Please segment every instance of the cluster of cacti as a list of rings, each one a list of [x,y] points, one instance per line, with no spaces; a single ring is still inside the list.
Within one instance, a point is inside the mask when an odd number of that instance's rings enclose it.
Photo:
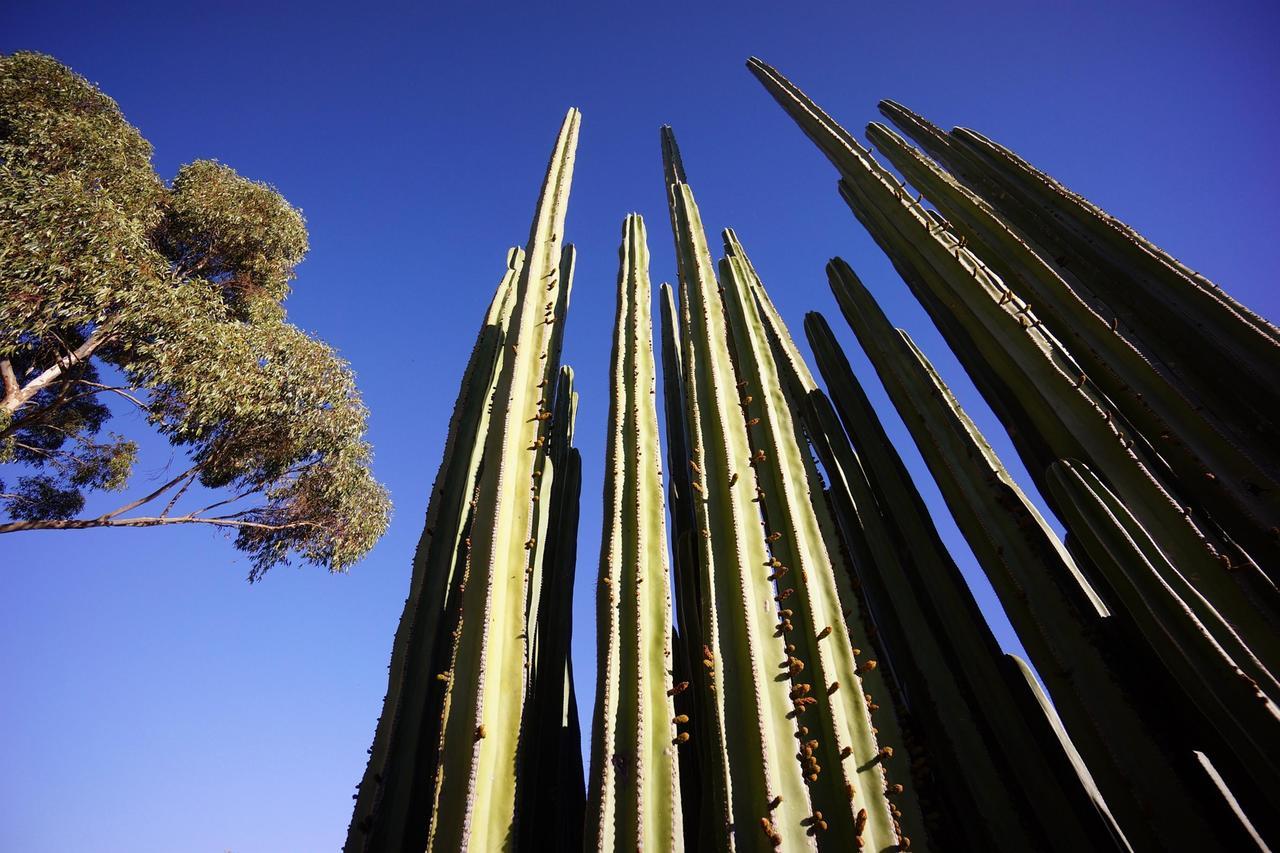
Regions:
[[[836,850],[1215,850],[1267,845],[1280,813],[1280,682],[1276,680],[1277,558],[1280,554],[1280,333],[1213,285],[998,145],[967,130],[946,134],[895,103],[881,107],[933,160],[878,123],[867,134],[919,196],[776,70],[753,58],[747,65],[840,171],[839,191],[910,287],[1005,428],[1042,496],[1069,532],[1062,540],[1011,475],[938,372],[841,258],[827,265],[829,285],[1036,669],[1002,650],[826,320],[811,313],[803,325],[829,396],[821,389],[733,230],[723,231],[724,257],[715,263],[672,131],[660,134],[680,293],[664,283],[659,298],[665,478],[646,228],[636,213],[625,218],[619,265],[596,613],[598,658],[589,773],[584,787],[569,647],[581,466],[571,442],[577,395],[559,357],[574,251],[559,249],[579,120],[570,110],[553,155],[527,249],[513,251],[464,376],[392,660],[390,686],[351,828],[347,849]]]
[[[758,280],[733,232],[725,232],[725,256],[716,272],[696,204],[670,129],[663,129],[663,147],[681,293],[679,329],[664,332],[664,343],[680,346],[663,364],[679,366],[679,375],[667,376],[669,423],[684,423],[685,435],[672,438],[670,446],[686,448],[687,456],[670,463],[689,470],[687,499],[674,505],[677,530],[692,531],[677,553],[679,632],[687,660],[700,785],[695,835],[701,847],[816,847],[833,850],[907,848],[920,818],[906,765],[905,748],[891,709],[873,716],[874,698],[890,692],[870,652],[870,632],[841,554],[842,548],[800,423],[791,417],[798,401],[784,383],[757,301]],[[867,648],[860,663],[855,642]]]
[[[1227,848],[1269,833],[1280,803],[1280,691],[1275,677],[1277,596],[1274,580],[1280,526],[1273,431],[1280,348],[1275,329],[1132,232],[990,141],[966,130],[945,134],[896,104],[882,103],[883,111],[957,174],[949,174],[880,124],[871,124],[867,137],[922,195],[917,195],[774,68],[752,59],[749,68],[841,172],[840,193],[895,266],[1006,428],[1043,496],[1069,529],[1065,547],[1035,510],[932,366],[904,332],[895,331],[848,265],[838,258],[827,267],[831,287],[1029,653],[1122,836],[1137,849]],[[831,364],[834,341],[817,318],[810,325],[814,350]],[[825,371],[832,390],[852,379],[846,368]],[[867,434],[864,421],[845,420],[856,444]],[[1203,354],[1189,358],[1190,340]]]
[[[348,835],[346,850],[495,850],[541,833],[560,835],[581,827],[584,796],[578,725],[569,659],[570,601],[575,563],[580,464],[571,443],[576,401],[571,372],[560,367],[560,348],[574,269],[574,248],[561,244],[579,128],[579,112],[570,110],[559,133],[525,250],[513,249],[464,376],[414,567],[412,585],[394,644],[388,692]]]

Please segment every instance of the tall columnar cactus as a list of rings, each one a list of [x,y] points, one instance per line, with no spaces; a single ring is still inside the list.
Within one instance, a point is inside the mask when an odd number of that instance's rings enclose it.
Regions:
[[[410,830],[410,814],[420,811],[435,772],[435,750],[445,685],[435,675],[447,669],[452,647],[449,637],[457,623],[457,606],[465,568],[463,541],[470,522],[471,506],[489,424],[490,402],[498,369],[502,362],[512,291],[523,267],[524,251],[514,247],[508,254],[506,270],[486,315],[462,380],[436,482],[431,491],[425,527],[414,558],[411,588],[393,645],[388,691],[357,801],[346,846],[346,851],[396,849]]]
[[[1181,689],[1188,703],[1198,707],[1205,722],[1217,731],[1232,754],[1250,776],[1250,790],[1259,794],[1272,814],[1280,813],[1280,774],[1275,747],[1280,741],[1280,710],[1236,659],[1246,660],[1251,671],[1258,671],[1258,662],[1216,611],[1176,570],[1121,501],[1085,465],[1065,460],[1054,463],[1049,472],[1049,486],[1063,509],[1065,522],[1099,571],[1106,577],[1134,622]],[[1202,619],[1217,621],[1217,632],[1210,631]],[[1226,646],[1216,641],[1214,634],[1228,638]]]
[[[580,848],[584,821],[585,795],[581,737],[570,650],[582,469],[580,452],[572,446],[578,397],[573,385],[573,370],[561,367],[555,394],[550,449],[539,482],[543,489],[539,502],[549,501],[544,545],[539,548],[539,564],[530,579],[530,604],[526,618],[531,624],[531,639],[527,714],[520,777],[520,849],[539,850],[552,838],[565,849]],[[536,579],[540,577],[538,604],[533,603]]]
[[[889,161],[948,218],[949,227],[1010,286],[1034,305],[1045,326],[1070,349],[1087,376],[1145,440],[1135,444],[1148,464],[1169,464],[1172,476],[1171,486],[1181,500],[1200,506],[1262,565],[1280,572],[1280,540],[1273,531],[1280,526],[1280,480],[1235,443],[1230,432],[1218,423],[1219,416],[1188,398],[1101,314],[1076,292],[1050,261],[1039,254],[1003,220],[989,204],[881,124],[868,125],[867,136]]]
[[[573,535],[566,514],[576,510],[572,454],[567,451],[574,403],[568,377],[558,382],[561,336],[573,271],[573,248],[560,248],[579,125],[579,112],[570,110],[559,133],[525,252],[514,252],[464,380],[415,569],[411,590],[394,649],[388,695],[347,842],[347,850],[498,850],[518,843],[517,802],[537,802],[531,790],[567,777],[559,761],[533,761],[546,780],[515,772],[532,760],[523,740],[540,730],[534,713],[526,713],[537,695],[559,696],[561,707],[572,698],[566,660],[552,652],[568,649],[566,612],[549,602],[570,597],[572,552],[565,537]],[[576,717],[566,712],[559,718],[560,740],[577,738]],[[553,483],[556,473],[564,473],[562,490]],[[572,786],[561,786],[565,797],[573,797]]]
[[[725,260],[723,281],[717,281],[699,214],[670,130],[663,129],[664,155],[681,287],[683,375],[698,578],[702,601],[702,671],[692,675],[703,712],[695,736],[708,738],[707,795],[702,804],[717,845],[745,849],[804,848],[881,850],[912,843],[901,834],[897,807],[887,801],[883,767],[895,750],[877,743],[859,677],[875,665],[856,664],[828,545],[833,525],[819,520],[820,494],[812,494],[816,474],[801,452],[751,295],[733,260]],[[795,759],[790,755],[793,739],[800,744]]]
[[[837,531],[822,493],[823,483],[811,456],[801,420],[791,414],[803,410],[803,399],[790,392],[767,333],[767,322],[755,295],[764,289],[734,232],[724,231],[725,257],[719,264],[738,374],[746,381],[742,405],[752,431],[754,469],[773,559],[792,569],[796,578],[784,576],[778,587],[795,591],[784,603],[781,622],[794,649],[788,652],[808,664],[806,671],[792,679],[798,689],[827,686],[826,712],[802,716],[818,741],[814,757],[828,770],[809,782],[815,807],[834,816],[826,822],[836,826],[847,809],[856,822],[859,805],[847,806],[849,786],[870,791],[886,788],[881,767],[869,766],[879,749],[867,693],[883,695],[888,691],[882,672],[869,660],[859,665],[853,639],[863,646],[871,634],[861,616],[862,606],[845,565],[837,565],[840,551]],[[920,837],[919,808],[912,791],[899,794],[890,809],[905,834]],[[875,716],[875,725],[885,743],[905,743],[891,710]]]
[[[597,592],[598,668],[595,716],[593,723],[590,798],[587,813],[587,847],[602,851],[684,850],[677,749],[689,739],[687,718],[676,717],[673,702],[670,595],[661,453],[659,444],[647,241],[642,218],[632,213],[624,223],[612,365],[610,423],[605,476],[605,516]]]
[[[1025,701],[1026,682],[1002,653],[958,567],[950,557],[907,471],[821,315],[810,314],[804,321],[810,344],[850,435],[855,436],[866,472],[847,444],[830,405],[817,389],[811,392],[817,431],[831,444],[823,461],[835,488],[845,487],[857,516],[846,523],[861,529],[870,553],[858,570],[882,624],[898,630],[888,637],[891,663],[903,679],[909,710],[924,740],[940,798],[947,802],[951,821],[942,831],[976,849],[1103,849],[1127,846],[1088,774],[1072,764],[1074,746],[1066,743],[1057,751],[1043,738],[1057,717]]]
[[[906,334],[894,329],[849,267],[837,259],[829,267],[833,288],[848,319],[924,457],[952,513],[996,591],[1109,804],[1132,839],[1143,848],[1157,841],[1165,850],[1192,841],[1210,846],[1224,838],[1224,828],[1207,823],[1195,791],[1185,784],[1192,755],[1185,744],[1201,742],[1194,733],[1178,732],[1185,739],[1171,744],[1161,737],[1145,687],[1137,689],[1107,663],[1125,652],[1109,643],[1128,634],[1105,626],[1114,618],[933,368]]]
[[[1174,500],[1154,471],[1134,454],[1135,433],[1116,417],[1108,400],[1088,383],[1084,371],[1056,337],[1046,332],[1028,304],[1007,288],[1001,278],[926,211],[858,142],[776,71],[753,59],[751,69],[841,171],[840,191],[933,318],[998,416],[1004,421],[1043,493],[1044,471],[1057,458],[1079,458],[1105,476],[1143,524],[1208,599],[1212,600],[1264,663],[1274,667],[1277,656],[1274,623],[1278,611],[1276,589],[1255,566],[1235,564],[1210,541],[1187,508]]]
[[[1006,221],[1040,249],[1040,253],[1100,314],[1115,321],[1118,332],[1133,341],[1152,362],[1217,421],[1233,433],[1242,447],[1268,465],[1273,477],[1280,468],[1280,385],[1274,380],[1280,364],[1280,330],[1241,304],[1212,282],[1183,265],[1130,228],[1038,170],[1012,152],[973,131],[957,127],[950,135],[898,104],[884,100],[881,111],[982,198]]]
[[[850,430],[865,452],[866,469],[850,444],[832,406],[814,380],[780,316],[736,240],[730,240],[730,255],[738,257],[750,284],[793,410],[803,414],[805,431],[830,480],[828,492],[857,571],[858,583],[876,620],[877,645],[887,648],[892,678],[906,693],[901,699],[918,742],[911,752],[930,792],[929,806],[946,812],[935,816],[937,837],[974,849],[1127,849],[1127,845],[1051,707],[1036,699],[1015,659],[1002,654],[963,577],[943,545],[920,496],[820,315],[805,318],[811,344]],[[1034,790],[1035,805],[1025,796]]]

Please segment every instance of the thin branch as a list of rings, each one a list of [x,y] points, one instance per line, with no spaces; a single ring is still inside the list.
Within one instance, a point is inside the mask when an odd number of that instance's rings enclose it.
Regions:
[[[25,520],[0,524],[0,534],[29,530],[82,529],[105,527],[147,527],[178,524],[205,524],[222,527],[247,528],[273,531],[286,530],[301,527],[323,527],[316,522],[296,521],[283,524],[271,524],[238,520],[233,516],[202,518],[190,516],[174,517],[137,517],[122,519],[111,519],[104,517],[87,519],[51,520]]]
[[[144,411],[149,411],[149,407],[139,399],[127,392],[131,390],[136,390],[128,386],[111,386],[82,379],[71,380],[76,383],[86,385],[97,389],[94,394],[104,391],[116,393],[130,401]],[[85,395],[79,395],[74,399],[78,399]]]
[[[151,493],[137,500],[122,506],[96,519],[86,520],[91,521],[108,522],[120,515],[154,500],[199,468],[198,464],[188,469],[181,474]]]
[[[182,496],[196,479],[196,470],[192,469],[186,481],[170,500],[161,513],[159,517],[167,517],[170,512]]]
[[[259,487],[254,487],[230,498],[219,501],[189,513],[192,517],[200,516],[207,511],[232,503],[261,490]]]

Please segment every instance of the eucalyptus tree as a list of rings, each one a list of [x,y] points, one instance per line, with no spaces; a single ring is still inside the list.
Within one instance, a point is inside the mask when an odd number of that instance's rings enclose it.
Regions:
[[[386,528],[391,510],[387,494],[370,473],[371,451],[364,437],[367,416],[348,365],[329,346],[288,322],[282,303],[309,244],[304,219],[276,190],[209,159],[189,163],[167,184],[151,166],[152,148],[109,96],[53,58],[26,52],[0,57],[0,463],[12,474],[0,485],[1,531],[203,524],[235,531],[235,545],[253,559],[250,579],[291,558],[340,570],[366,553]],[[105,513],[83,514],[87,494],[125,489],[137,459],[137,434],[113,416],[123,408],[140,409],[144,423],[185,453],[186,461],[162,477],[163,483]]]

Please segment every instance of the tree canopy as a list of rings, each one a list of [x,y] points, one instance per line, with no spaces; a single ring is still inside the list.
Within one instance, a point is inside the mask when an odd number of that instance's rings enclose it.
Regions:
[[[291,558],[340,570],[363,556],[387,528],[391,506],[385,490],[371,475],[371,448],[364,438],[367,416],[348,365],[326,344],[288,323],[282,304],[309,245],[304,217],[275,190],[212,160],[199,160],[182,167],[169,185],[151,167],[151,145],[125,119],[115,101],[50,56],[22,52],[0,58],[0,462],[18,473],[16,481],[0,484],[0,505],[9,515],[0,531],[203,523],[234,531],[236,546],[252,558],[251,579]],[[185,452],[188,461],[155,490],[104,514],[82,517],[87,492],[124,490],[138,454],[136,440],[106,429],[119,405],[140,408],[148,424]],[[197,493],[203,506],[187,508]]]

